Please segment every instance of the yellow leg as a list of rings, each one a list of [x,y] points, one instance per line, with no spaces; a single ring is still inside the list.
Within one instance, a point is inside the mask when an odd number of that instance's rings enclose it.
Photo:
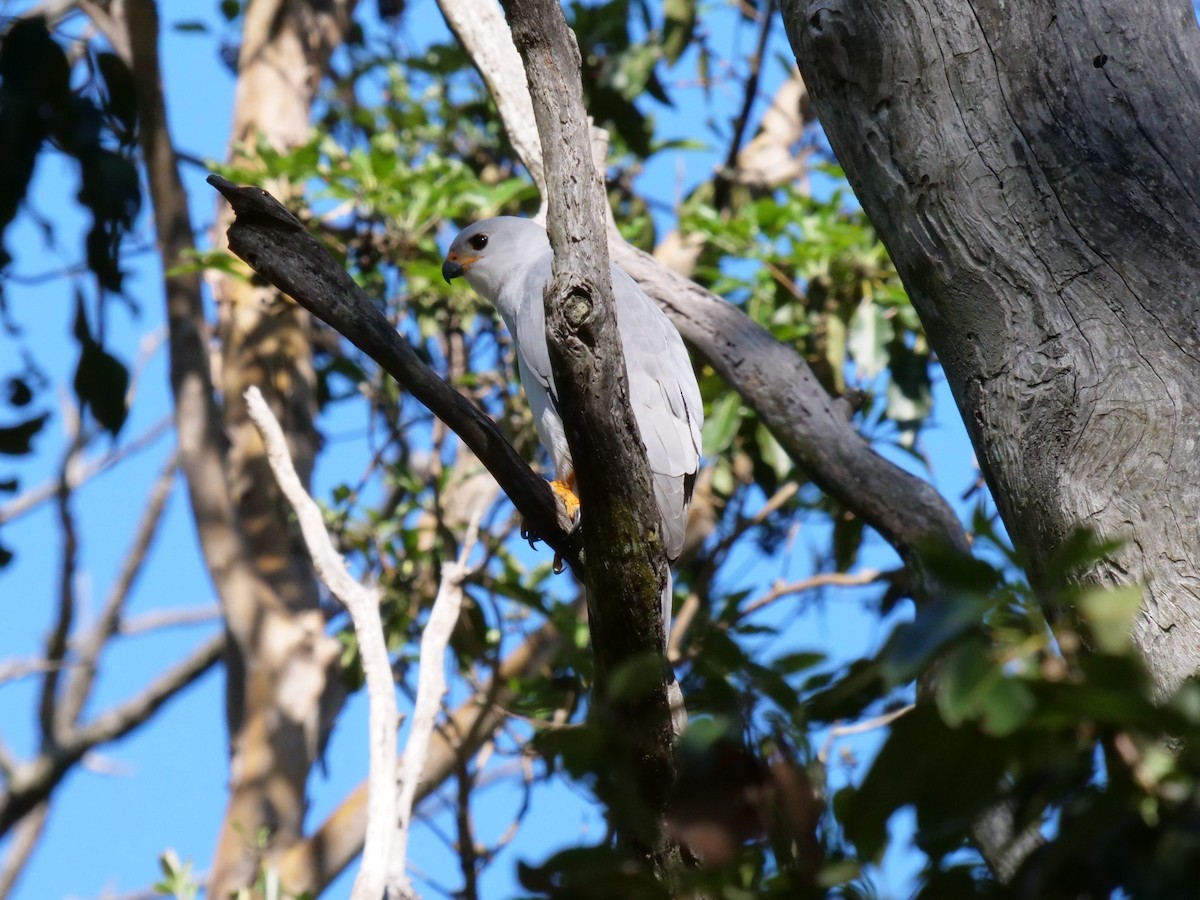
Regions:
[[[575,481],[573,473],[564,480],[554,480],[550,482],[550,487],[563,503],[568,517],[573,523],[578,521],[578,515],[580,507],[580,501],[574,491]],[[565,567],[563,561],[556,552],[552,567],[555,574],[561,574]]]
[[[574,479],[572,478],[567,481],[563,481],[555,480],[550,482],[550,487],[554,492],[563,502],[569,517],[573,522],[576,519],[580,508],[580,501],[574,492],[572,483]]]

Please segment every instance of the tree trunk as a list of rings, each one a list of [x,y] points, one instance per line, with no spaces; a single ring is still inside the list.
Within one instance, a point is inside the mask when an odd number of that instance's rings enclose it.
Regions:
[[[890,251],[946,373],[1009,534],[1029,561],[1036,584],[1072,529],[1082,525],[1126,543],[1090,573],[1099,583],[1145,583],[1146,602],[1133,634],[1163,695],[1196,671],[1200,652],[1200,482],[1194,471],[1200,420],[1200,307],[1195,287],[1200,281],[1200,160],[1190,124],[1200,115],[1196,19],[1190,4],[1179,0],[1037,0],[1022,4],[957,0],[783,0],[784,23],[831,143],[865,209]]]
[[[318,591],[309,556],[267,462],[259,434],[247,415],[243,393],[250,384],[258,386],[284,428],[293,461],[307,486],[316,453],[315,383],[309,334],[312,321],[298,305],[272,287],[215,274],[209,277],[217,303],[225,429],[230,441],[226,471],[231,497],[253,566],[270,591],[270,603],[225,603],[224,611],[234,639],[228,658],[227,704],[231,755],[230,798],[213,862],[210,893],[218,897],[254,882],[264,849],[251,837],[264,827],[270,834],[269,854],[277,856],[302,839],[308,774],[343,695],[337,670],[338,643],[324,633],[324,619],[317,607]],[[304,0],[254,0],[246,6],[230,141],[230,157],[243,163],[254,158],[260,142],[282,152],[308,140],[312,103],[332,51],[344,38],[354,0],[315,3]],[[222,202],[213,233],[213,246],[223,246],[230,215]]]

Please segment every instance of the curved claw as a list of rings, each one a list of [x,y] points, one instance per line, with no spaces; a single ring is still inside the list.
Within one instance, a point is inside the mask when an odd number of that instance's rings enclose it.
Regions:
[[[523,521],[521,527],[520,534],[521,538],[527,541],[531,548],[536,549],[537,543],[541,541],[541,537],[530,527]]]

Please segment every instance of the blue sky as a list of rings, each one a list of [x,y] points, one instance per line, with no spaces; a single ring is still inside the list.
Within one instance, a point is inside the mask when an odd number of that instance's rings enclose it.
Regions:
[[[157,877],[157,855],[169,847],[203,871],[211,854],[225,801],[226,761],[221,673],[206,676],[132,737],[104,749],[89,767],[77,768],[55,794],[47,830],[15,896],[21,900],[123,894],[143,889]],[[208,36],[173,31],[171,24],[199,20],[221,29],[214,0],[175,0],[164,8],[163,62],[171,123],[179,149],[201,158],[223,157],[234,83]],[[130,542],[145,496],[171,450],[169,433],[144,452],[83,488],[74,505],[84,543],[77,586],[86,608],[98,609]],[[35,654],[52,620],[60,540],[53,505],[47,504],[3,529],[2,539],[18,556],[0,575],[0,606],[8,626],[0,631],[0,660]],[[519,835],[482,876],[483,897],[508,897],[516,891],[516,860],[539,861],[555,849],[598,836],[604,828],[598,812],[578,789],[555,782],[538,790]],[[42,156],[31,194],[32,205],[57,225],[59,251],[47,250],[33,221],[23,214],[6,238],[17,259],[13,274],[26,277],[77,262],[87,221],[75,207],[76,175],[72,163],[60,156]],[[186,496],[175,486],[160,538],[132,598],[130,613],[213,604],[212,589],[198,557]],[[887,630],[865,605],[871,593],[849,591],[804,609],[778,604],[764,620],[787,626],[784,642],[795,649],[820,649],[839,660],[861,655],[876,646]],[[70,385],[76,350],[70,336],[72,284],[60,279],[32,285],[12,284],[8,290],[9,309],[56,385]],[[216,629],[210,625],[121,640],[105,657],[92,713],[128,696]],[[922,443],[933,470],[923,471],[908,453],[883,448],[898,463],[932,480],[953,502],[974,479],[971,450],[944,384],[938,383],[935,418]],[[328,753],[328,775],[313,775],[310,822],[317,823],[366,774],[365,703],[356,695],[340,719]],[[114,303],[109,318],[109,343],[131,356],[139,338],[162,323],[161,274],[151,253],[132,264],[129,291],[141,308],[137,318]],[[318,498],[364,469],[363,412],[343,405],[319,424],[331,443],[315,474]],[[683,188],[709,176],[724,148],[659,154],[641,177],[642,188],[669,205]],[[36,679],[0,685],[0,735],[21,756],[33,751]],[[121,440],[142,435],[170,411],[164,353],[161,347],[141,372],[139,393]],[[63,447],[62,421],[52,392],[41,397],[55,415],[30,458],[3,461],[2,475],[18,474],[24,490],[54,477]],[[746,587],[762,588],[777,577],[802,578],[827,536],[816,527],[802,532],[784,572],[748,552],[735,567]],[[453,890],[461,879],[450,850],[427,828],[416,829],[409,854],[419,876]],[[478,792],[475,812],[480,841],[491,842],[507,827],[521,799],[514,789],[499,785]],[[694,137],[702,97],[699,88],[680,90],[674,111],[652,105],[663,137]],[[755,32],[722,5],[714,5],[706,28],[727,50],[751,46]],[[413,42],[448,39],[433,0],[414,0],[405,19]],[[215,198],[197,167],[184,167],[195,228],[202,233],[212,220]],[[882,896],[905,896],[914,856],[898,849],[878,876]],[[774,56],[788,52],[779,26],[763,74],[762,95],[769,96],[786,73]],[[893,564],[894,556],[874,537],[862,565],[881,567]],[[12,341],[0,337],[0,376],[14,365]],[[862,758],[870,755],[878,735],[846,742]],[[741,95],[718,90],[718,104],[736,105]],[[344,877],[326,896],[348,896],[349,880]],[[150,224],[143,214],[138,236],[150,242]],[[683,79],[690,64],[686,61],[669,77]],[[11,13],[18,5],[0,3],[0,12]]]

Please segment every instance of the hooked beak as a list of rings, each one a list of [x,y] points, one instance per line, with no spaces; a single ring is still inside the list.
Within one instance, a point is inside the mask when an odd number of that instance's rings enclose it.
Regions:
[[[453,259],[447,259],[443,264],[441,271],[446,283],[449,284],[452,279],[462,276],[465,271],[465,267]]]

